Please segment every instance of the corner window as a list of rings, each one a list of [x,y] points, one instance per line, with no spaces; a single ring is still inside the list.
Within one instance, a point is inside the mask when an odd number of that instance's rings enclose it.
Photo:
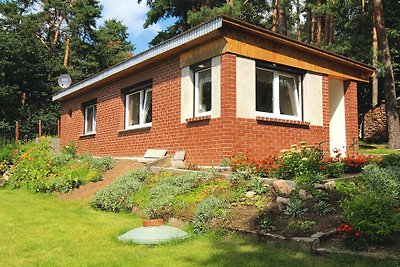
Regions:
[[[211,60],[207,60],[207,61],[197,64],[193,67],[194,71],[195,91],[194,94],[195,98],[194,102],[194,113],[196,117],[201,116],[211,115],[211,111],[212,103],[211,99],[212,97],[212,81]]]
[[[95,134],[96,132],[96,105],[95,103],[93,104],[89,104],[84,107],[84,134]]]
[[[125,129],[128,129],[144,127],[150,127],[152,122],[152,92],[151,87],[146,87],[146,88],[134,91],[134,92],[126,94],[125,99]]]
[[[278,71],[256,67],[256,111],[258,116],[275,117],[279,118],[301,120],[301,112],[300,81],[300,76],[298,75],[290,74]]]

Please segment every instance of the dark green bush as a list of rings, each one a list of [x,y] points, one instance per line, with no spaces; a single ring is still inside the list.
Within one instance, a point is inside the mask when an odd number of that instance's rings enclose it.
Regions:
[[[382,167],[400,167],[400,154],[391,154],[387,155],[384,155],[382,158],[382,159],[379,164]]]
[[[143,170],[136,170],[123,175],[116,180],[107,187],[102,189],[97,192],[92,200],[91,205],[97,209],[107,211],[117,212],[121,211],[125,211],[130,212],[132,209],[134,204],[131,198],[132,194],[138,190],[141,186],[141,181],[145,180],[149,175],[147,171]]]
[[[367,243],[372,244],[382,241],[393,233],[400,230],[400,214],[396,209],[398,206],[398,201],[395,199],[374,194],[359,194],[351,198],[347,199],[342,202],[343,214],[350,224],[359,232],[360,232]]]

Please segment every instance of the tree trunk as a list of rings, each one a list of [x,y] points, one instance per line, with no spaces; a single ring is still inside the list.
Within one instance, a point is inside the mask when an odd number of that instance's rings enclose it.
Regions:
[[[317,22],[316,29],[317,33],[316,34],[316,44],[319,48],[321,46],[321,42],[322,26],[322,18],[320,14],[317,14],[317,19],[316,24]],[[318,12],[320,12],[321,0],[317,0],[317,6]]]
[[[374,0],[374,23],[376,30],[379,50],[382,55],[383,64],[385,68],[384,83],[383,83],[385,95],[386,114],[387,120],[389,138],[388,147],[391,148],[400,148],[400,132],[399,115],[397,109],[396,95],[393,71],[391,60],[389,47],[387,38],[386,31],[384,24],[383,9],[381,0]]]
[[[272,31],[275,32],[277,31],[277,26],[279,14],[278,15],[279,4],[279,0],[275,0],[274,3],[273,17],[272,26]]]
[[[329,38],[329,44],[333,43],[333,42],[335,38],[334,22],[334,16],[332,15],[330,15],[329,26],[330,31]]]
[[[282,35],[287,35],[287,19],[284,7],[281,4],[281,7],[279,9],[279,20],[278,18],[279,26],[279,33],[284,34]]]
[[[329,37],[330,31],[329,27],[330,25],[329,23],[330,19],[330,15],[328,14],[325,15],[324,33],[324,44],[326,47],[329,43]]]
[[[310,8],[307,8],[306,11],[307,16],[306,17],[306,41],[309,45],[311,43],[312,37],[312,13]]]
[[[375,71],[372,77],[372,107],[374,107],[378,105],[378,91],[379,93],[378,84],[378,79],[377,72]],[[373,54],[372,63],[373,67],[377,68],[378,64],[378,45],[377,34],[375,26],[373,26],[373,32],[372,30],[373,36]]]
[[[300,4],[300,0],[297,0],[296,5],[296,14],[297,18],[296,16],[297,28],[297,40],[300,41],[301,41],[301,27],[300,12],[301,14],[300,7],[301,9]]]
[[[65,51],[64,60],[63,64],[65,68],[68,66],[69,53],[70,47],[70,37],[68,37],[66,42],[66,46]]]

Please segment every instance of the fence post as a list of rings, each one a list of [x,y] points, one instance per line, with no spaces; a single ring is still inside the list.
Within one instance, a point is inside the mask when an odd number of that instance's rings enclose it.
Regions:
[[[19,141],[19,121],[15,121],[15,137],[16,141]]]
[[[39,118],[38,131],[38,137],[40,138],[42,135],[42,122]]]

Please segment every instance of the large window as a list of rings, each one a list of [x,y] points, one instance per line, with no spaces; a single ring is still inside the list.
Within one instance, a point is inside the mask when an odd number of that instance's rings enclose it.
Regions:
[[[203,62],[194,66],[195,90],[194,94],[195,98],[194,113],[196,117],[200,116],[211,115],[212,100],[211,102],[212,92],[212,81],[211,60]]]
[[[95,134],[96,132],[96,105],[95,103],[91,103],[84,106],[84,134],[88,135],[91,134]]]
[[[125,129],[130,129],[134,128],[147,127],[151,126],[152,120],[152,93],[151,86],[126,94],[125,113]]]
[[[301,102],[299,80],[300,82],[299,76],[278,71],[256,67],[256,110],[258,116],[266,116],[287,119],[292,119],[301,120]]]

